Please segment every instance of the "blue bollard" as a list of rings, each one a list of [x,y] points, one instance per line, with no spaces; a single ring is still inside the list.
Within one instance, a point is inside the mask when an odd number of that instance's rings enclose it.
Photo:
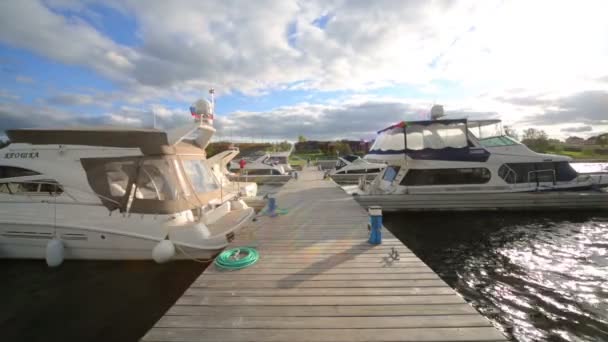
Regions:
[[[381,233],[382,225],[382,211],[380,206],[371,206],[368,210],[370,217],[370,222],[371,226],[369,240],[367,241],[371,244],[382,244],[382,231]]]
[[[272,197],[269,197],[268,208],[268,210],[269,216],[274,217],[276,216],[276,198]]]

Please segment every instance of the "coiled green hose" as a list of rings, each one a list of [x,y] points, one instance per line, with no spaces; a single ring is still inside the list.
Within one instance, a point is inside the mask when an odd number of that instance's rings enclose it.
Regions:
[[[258,261],[259,257],[259,252],[255,248],[247,247],[239,247],[223,251],[217,257],[214,262],[216,266],[222,269],[231,270],[237,270],[245,268],[250,266],[254,264]],[[239,256],[245,253],[245,256],[241,257]]]

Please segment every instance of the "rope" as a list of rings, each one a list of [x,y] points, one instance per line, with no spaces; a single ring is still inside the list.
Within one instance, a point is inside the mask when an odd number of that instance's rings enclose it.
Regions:
[[[178,250],[192,261],[194,261],[200,263],[208,264],[211,260],[212,259],[199,259],[191,255],[184,250],[182,248],[179,244],[174,243],[174,246],[176,246]]]
[[[224,251],[218,255],[214,262],[217,267],[222,269],[231,270],[239,270],[250,266],[254,264],[258,261],[259,257],[259,252],[255,248],[249,247],[237,247]],[[239,256],[244,253],[246,253],[246,255],[242,257]]]

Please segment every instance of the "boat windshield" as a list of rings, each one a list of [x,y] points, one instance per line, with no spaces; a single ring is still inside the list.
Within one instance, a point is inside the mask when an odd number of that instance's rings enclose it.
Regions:
[[[469,122],[469,132],[475,136],[483,147],[488,147],[507,146],[520,144],[515,140],[507,136],[504,132],[503,127],[501,122],[497,120],[488,120],[486,121],[473,121]]]
[[[192,185],[194,189],[197,193],[204,193],[213,191],[219,189],[219,185],[215,177],[210,169],[200,160],[183,160],[182,163],[184,170]]]

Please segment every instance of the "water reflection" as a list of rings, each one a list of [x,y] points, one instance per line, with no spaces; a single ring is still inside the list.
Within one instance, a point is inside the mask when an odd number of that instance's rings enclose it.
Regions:
[[[418,214],[388,215],[385,219],[387,227],[404,242],[482,313],[493,321],[510,336],[519,341],[608,341],[608,261],[606,256],[608,249],[608,215],[604,213],[478,213],[474,214]]]

